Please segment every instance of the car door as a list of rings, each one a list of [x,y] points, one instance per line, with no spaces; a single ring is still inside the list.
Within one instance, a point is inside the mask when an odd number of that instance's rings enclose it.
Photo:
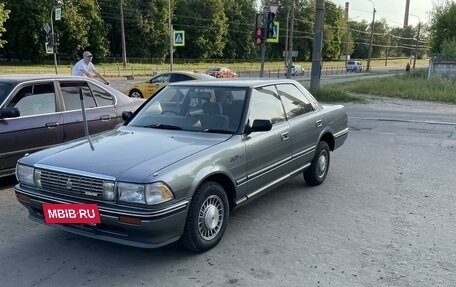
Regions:
[[[59,84],[62,98],[62,102],[64,129],[64,141],[82,137],[85,135],[85,131],[83,119],[82,104],[80,97],[80,92],[82,92],[83,100],[89,131],[92,134],[114,128],[117,123],[117,118],[116,111],[114,106],[115,100],[112,95],[94,84],[84,81],[61,81]]]
[[[54,83],[50,80],[33,83],[28,83],[18,86],[11,94],[6,101],[4,107],[13,107],[18,108],[20,115],[19,117],[0,119],[0,173],[6,169],[14,168],[17,160],[26,154],[58,144],[63,141],[63,120],[61,112],[58,109],[58,101],[56,96]]]
[[[281,84],[277,85],[277,89],[284,107],[286,113],[286,117],[290,125],[290,131],[292,158],[293,169],[298,168],[312,161],[321,131],[322,133],[324,117],[311,103],[302,91],[293,84],[289,83],[290,84]]]
[[[288,168],[287,164],[291,157],[291,141],[289,137],[290,127],[288,123],[285,119],[285,114],[275,87],[273,86],[268,86],[254,89],[253,88],[250,100],[248,118],[249,126],[256,119],[270,120],[272,123],[272,130],[264,132],[254,132],[245,136],[244,140],[246,152],[248,191],[251,195],[260,192],[269,186],[277,180],[287,174]]]
[[[165,73],[156,76],[151,79],[147,86],[147,97],[149,97],[154,94],[160,89],[165,86],[170,82],[171,74],[169,73]]]

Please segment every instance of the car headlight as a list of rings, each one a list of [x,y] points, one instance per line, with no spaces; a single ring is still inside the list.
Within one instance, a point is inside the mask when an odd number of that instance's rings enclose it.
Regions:
[[[124,183],[120,182],[117,184],[118,200],[120,201],[132,203],[137,203],[151,205],[157,204],[165,202],[174,198],[174,196],[168,186],[161,182],[143,185],[144,184],[140,184]]]
[[[34,176],[34,167],[21,164],[17,164],[16,169],[16,177],[17,179],[21,184],[34,186],[35,185]]]

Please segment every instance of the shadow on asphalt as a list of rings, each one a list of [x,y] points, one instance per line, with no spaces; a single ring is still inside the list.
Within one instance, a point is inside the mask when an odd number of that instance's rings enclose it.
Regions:
[[[17,181],[14,175],[10,176],[8,176],[6,177],[0,178],[0,189],[12,188],[16,183],[17,185]]]

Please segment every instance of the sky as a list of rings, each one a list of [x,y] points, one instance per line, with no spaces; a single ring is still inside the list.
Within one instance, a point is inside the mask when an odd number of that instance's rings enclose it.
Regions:
[[[406,5],[406,0],[372,0],[372,2],[368,0],[331,0],[332,2],[341,7],[345,8],[345,3],[349,1],[349,19],[356,21],[365,20],[370,23],[372,20],[373,2],[376,10],[375,19],[377,20],[384,18],[390,27],[402,27],[404,22],[405,9]],[[433,11],[434,3],[442,5],[443,0],[410,0],[409,14],[414,14],[409,16],[408,24],[411,25],[416,26],[420,20],[424,23],[429,23],[429,12]]]

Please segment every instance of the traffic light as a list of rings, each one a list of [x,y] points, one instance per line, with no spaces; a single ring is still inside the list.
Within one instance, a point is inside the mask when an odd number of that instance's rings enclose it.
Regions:
[[[274,38],[274,25],[275,13],[269,12],[267,14],[267,19],[266,34],[266,38]]]
[[[57,47],[59,45],[60,39],[60,35],[58,33],[54,33],[54,43]]]
[[[255,40],[256,44],[262,44],[264,40],[264,29],[260,27],[257,27],[255,33]]]

